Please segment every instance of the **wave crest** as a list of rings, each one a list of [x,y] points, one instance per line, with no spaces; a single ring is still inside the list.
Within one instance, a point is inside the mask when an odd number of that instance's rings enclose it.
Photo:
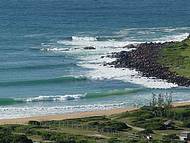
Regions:
[[[157,39],[159,40],[152,41],[158,43],[170,42],[174,41],[172,42],[178,42],[182,41],[188,37],[189,35],[189,33],[184,33],[180,34],[172,35],[160,38]]]
[[[78,36],[73,36],[70,38],[74,41],[97,41],[97,38],[95,37],[90,37],[84,36],[86,37]]]
[[[35,102],[50,101],[63,101],[70,100],[74,100],[82,98],[86,97],[85,96],[85,94],[77,94],[73,95],[69,95],[55,96],[41,96],[28,98],[27,97],[26,102]]]

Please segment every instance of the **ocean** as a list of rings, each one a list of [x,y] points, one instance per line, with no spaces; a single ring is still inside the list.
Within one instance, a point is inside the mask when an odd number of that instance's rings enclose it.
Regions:
[[[115,69],[103,64],[115,60],[108,57],[113,52],[118,52],[124,50],[131,50],[121,47],[131,44],[136,44],[144,42],[155,42],[180,41],[186,38],[190,32],[190,5],[189,0],[119,0],[115,1],[111,0],[1,0],[0,3],[0,119],[56,114],[61,114],[71,112],[98,110],[126,107],[141,106],[148,104],[152,96],[152,93],[171,93],[174,101],[181,101],[190,100],[190,88],[178,86],[159,79],[142,77],[141,74],[133,69]],[[96,49],[83,49],[90,46]]]

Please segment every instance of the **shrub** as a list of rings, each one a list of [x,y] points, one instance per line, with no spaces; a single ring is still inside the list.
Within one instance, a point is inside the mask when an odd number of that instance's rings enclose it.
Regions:
[[[108,141],[108,143],[121,143],[121,141],[119,139],[115,138],[110,138]]]
[[[179,141],[178,142],[179,137],[175,134],[172,134],[164,136],[163,137],[162,139],[164,143],[178,143]]]
[[[185,127],[190,128],[190,121],[189,120],[185,120],[183,123],[184,128]]]
[[[89,123],[88,125],[94,128],[96,128],[100,129],[104,131],[109,131],[107,132],[112,131],[121,131],[125,129],[128,129],[129,128],[125,123],[116,121],[98,121],[100,122],[94,121],[96,122],[92,121],[94,122],[89,122]]]
[[[28,139],[25,135],[13,135],[12,133],[0,132],[0,143],[33,143],[32,140]]]
[[[28,139],[25,135],[14,135],[13,138],[13,143],[33,143],[32,140]]]
[[[31,125],[38,125],[39,127],[40,123],[41,122],[35,121],[29,121],[28,124]]]
[[[142,134],[147,134],[145,135],[149,134],[153,134],[154,133],[152,129],[148,128],[140,132]]]

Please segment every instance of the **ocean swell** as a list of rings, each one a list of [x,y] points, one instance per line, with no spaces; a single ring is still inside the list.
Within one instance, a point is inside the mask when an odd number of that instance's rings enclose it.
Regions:
[[[10,66],[2,67],[0,67],[0,71],[4,71],[5,69],[5,71],[10,70],[18,70],[16,71],[21,70],[21,71],[26,70],[36,70],[47,69],[60,68],[65,67],[76,66],[76,64],[74,63],[62,63],[64,64],[60,63],[62,64],[44,64],[38,65],[40,64],[36,65],[32,65],[18,66],[10,67],[12,66],[8,67]]]
[[[62,77],[53,78],[45,79],[29,80],[24,80],[14,81],[0,82],[0,86],[28,86],[32,85],[51,84],[63,83],[68,82],[76,82],[83,81],[87,80],[87,78],[83,76],[77,76],[79,77],[71,76],[64,76]]]

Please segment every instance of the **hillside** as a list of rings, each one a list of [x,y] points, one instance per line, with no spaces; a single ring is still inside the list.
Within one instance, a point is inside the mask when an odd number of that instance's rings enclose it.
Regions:
[[[176,73],[177,75],[185,77],[190,78],[190,35],[189,37],[181,42],[172,43],[164,48],[161,49],[161,56],[158,61],[159,61],[159,63],[167,67],[169,67],[169,70]]]

